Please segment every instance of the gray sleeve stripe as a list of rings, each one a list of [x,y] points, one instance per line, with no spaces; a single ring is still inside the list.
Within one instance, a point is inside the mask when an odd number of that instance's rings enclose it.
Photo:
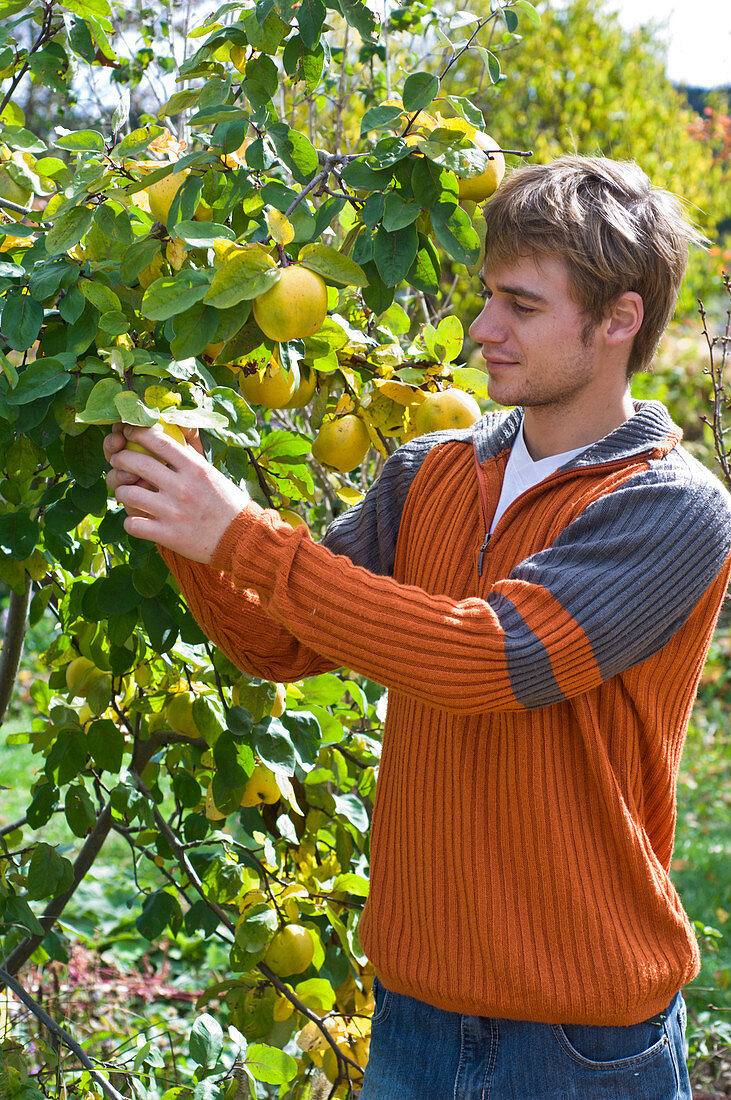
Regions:
[[[548,653],[543,643],[532,631],[523,617],[510,600],[500,592],[489,597],[488,602],[498,617],[505,636],[504,644],[507,668],[512,690],[517,700],[527,708],[545,706],[562,701],[565,697],[555,678]]]
[[[552,546],[519,564],[510,576],[545,587],[584,631],[591,644],[603,680],[657,653],[687,619],[693,608],[721,570],[731,550],[731,517],[725,497],[711,479],[684,485],[673,484],[652,472],[641,474],[589,506],[558,537]]]

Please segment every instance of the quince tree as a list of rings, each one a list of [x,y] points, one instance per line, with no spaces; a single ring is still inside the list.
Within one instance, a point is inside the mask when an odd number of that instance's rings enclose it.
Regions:
[[[537,12],[526,0],[495,0],[483,13],[443,15],[427,3],[393,10],[383,24],[363,0],[232,0],[189,29],[183,61],[167,66],[166,79],[179,82],[156,113],[129,109],[144,51],[128,57],[109,0],[4,0],[0,5],[0,577],[9,602],[0,668],[0,722],[13,693],[26,626],[48,623],[49,638],[25,730],[6,740],[32,754],[22,815],[0,824],[0,986],[45,1018],[21,980],[28,963],[69,958],[75,897],[116,836],[128,851],[130,921],[141,952],[163,942],[215,944],[226,965],[198,998],[185,1055],[173,1052],[176,1073],[202,1097],[231,1097],[248,1082],[252,1095],[353,1095],[367,1054],[373,971],[358,942],[358,920],[368,889],[368,831],[379,756],[383,689],[341,671],[284,686],[244,675],[201,634],[156,549],[125,534],[121,509],[107,495],[102,440],[114,422],[200,432],[207,457],[262,504],[320,533],[338,511],[356,501],[398,443],[439,425],[441,407],[469,424],[486,394],[483,376],[460,364],[464,333],[442,278],[443,263],[466,278],[477,273],[481,255],[481,210],[473,200],[504,171],[505,137],[487,137],[489,105],[503,78],[499,57]],[[45,1073],[68,1050],[63,1089],[72,1096],[120,1096],[110,1079],[120,1065],[90,1041],[86,1051],[56,1022],[29,1063],[9,1016],[0,1026],[1,1091],[7,1100],[35,1095],[31,1071]],[[33,124],[18,104],[31,84],[73,105],[75,81],[113,72],[105,94],[119,98],[98,120],[74,126],[70,107],[56,127]],[[145,1049],[122,1068],[137,1097],[159,1097],[172,1055]],[[442,87],[470,53],[485,67],[481,102]],[[416,39],[431,43],[426,61],[413,52]],[[457,401],[433,400],[455,386]]]

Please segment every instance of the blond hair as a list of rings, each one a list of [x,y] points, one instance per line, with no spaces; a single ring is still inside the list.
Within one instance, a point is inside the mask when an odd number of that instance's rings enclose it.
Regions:
[[[487,229],[485,266],[498,266],[527,255],[549,255],[566,263],[573,297],[591,322],[598,324],[624,292],[633,291],[642,297],[645,317],[632,345],[627,374],[650,367],[663,331],[672,317],[687,264],[689,243],[708,243],[689,221],[677,196],[653,185],[637,164],[598,157],[564,156],[546,165],[530,165],[511,172],[485,207]]]

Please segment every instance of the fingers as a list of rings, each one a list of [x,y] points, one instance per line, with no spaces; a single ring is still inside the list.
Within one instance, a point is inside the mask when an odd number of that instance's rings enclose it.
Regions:
[[[103,449],[105,458],[108,462],[112,455],[122,449],[126,446],[126,440],[123,433],[123,426],[120,422],[111,426],[110,433],[104,438],[103,445]]]

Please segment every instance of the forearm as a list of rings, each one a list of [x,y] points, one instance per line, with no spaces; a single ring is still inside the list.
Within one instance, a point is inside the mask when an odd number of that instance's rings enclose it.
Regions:
[[[512,690],[505,654],[503,633],[496,615],[482,599],[453,600],[370,572],[312,542],[304,528],[293,532],[271,512],[263,512],[253,504],[238,517],[219,544],[213,563],[219,568],[225,565],[237,587],[256,587],[266,613],[297,637],[304,646],[383,685],[450,711],[468,713],[491,709],[524,709]]]
[[[194,617],[209,638],[245,673],[274,681],[289,682],[330,670],[336,666],[305,646],[262,608],[260,599],[254,591],[237,588],[231,578],[209,566],[193,562],[163,547],[159,547],[162,556],[173,574]]]

